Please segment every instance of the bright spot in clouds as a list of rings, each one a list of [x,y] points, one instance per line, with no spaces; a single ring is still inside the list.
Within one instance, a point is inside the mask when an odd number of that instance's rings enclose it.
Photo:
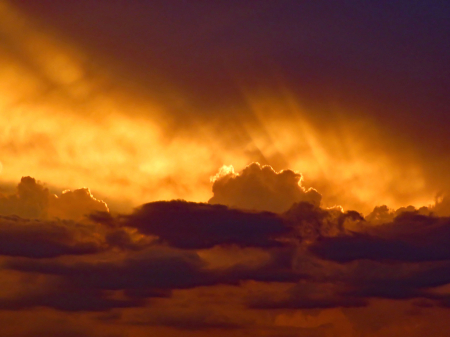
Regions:
[[[237,116],[249,116],[228,124],[220,123],[214,120],[196,122],[196,109],[183,102],[182,93],[178,101],[154,101],[137,90],[130,89],[111,73],[97,64],[88,61],[87,54],[61,40],[54,34],[46,33],[7,4],[3,4],[0,31],[9,41],[0,56],[2,63],[9,65],[1,69],[0,124],[2,128],[0,139],[3,167],[2,180],[14,185],[23,176],[30,175],[59,189],[87,186],[110,203],[128,209],[145,201],[180,198],[195,201],[206,201],[211,198],[211,184],[207,178],[217,174],[213,180],[225,174],[234,167],[240,171],[253,161],[271,165],[277,170],[290,169],[303,173],[305,186],[315,188],[321,193],[324,206],[342,205],[346,209],[352,208],[368,213],[376,204],[387,204],[396,207],[412,204],[416,206],[429,205],[437,191],[427,188],[421,170],[413,154],[392,149],[370,121],[335,120],[331,127],[311,117],[322,108],[305,108],[284,86],[275,94],[242,88],[242,94],[248,104],[232,108]],[[192,118],[187,121],[170,117],[170,112],[177,109],[193,110],[179,118]],[[210,111],[212,115],[221,115],[222,111]],[[335,115],[339,115],[339,107],[333,107]],[[191,124],[188,128],[182,128],[186,121]]]

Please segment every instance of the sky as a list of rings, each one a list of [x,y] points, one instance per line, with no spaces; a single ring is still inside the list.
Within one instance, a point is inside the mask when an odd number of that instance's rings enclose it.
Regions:
[[[263,1],[136,1],[63,1],[0,0],[0,272],[3,285],[0,295],[0,335],[5,336],[216,336],[447,336],[450,301],[450,196],[450,139],[448,132],[450,125],[450,6],[447,1]]]

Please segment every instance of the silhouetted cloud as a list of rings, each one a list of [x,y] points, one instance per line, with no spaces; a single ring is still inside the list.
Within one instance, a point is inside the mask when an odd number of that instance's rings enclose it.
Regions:
[[[15,256],[34,258],[49,258],[64,255],[75,255],[92,254],[100,252],[105,249],[104,245],[101,238],[95,234],[95,229],[93,225],[84,225],[66,220],[45,221],[25,219],[13,216],[8,217],[0,216],[0,255]]]
[[[349,234],[325,238],[317,241],[308,248],[322,258],[340,262],[346,262],[359,259],[366,259],[382,261],[390,260],[395,261],[438,261],[450,259],[450,247],[446,244],[450,238],[450,219],[423,215],[406,212],[396,217],[392,223],[367,228],[365,232],[354,232]]]
[[[408,300],[413,299],[426,299],[430,305],[437,305],[443,307],[449,307],[450,295],[433,291],[434,288],[450,283],[449,263],[445,262],[437,266],[423,265],[391,264],[377,263],[370,261],[360,261],[342,268],[326,267],[322,275],[311,275],[283,292],[275,291],[264,292],[256,296],[250,296],[247,303],[251,308],[260,309],[308,309],[346,307],[364,307],[369,305],[371,300],[376,299]]]
[[[238,286],[241,282],[249,280],[265,282],[296,282],[308,276],[304,272],[292,270],[292,265],[296,250],[290,249],[273,250],[268,261],[257,266],[234,265],[228,268],[210,269],[202,259],[194,252],[174,249],[167,247],[156,246],[120,259],[116,259],[106,262],[89,262],[65,263],[60,261],[48,260],[9,259],[5,266],[7,269],[52,277],[58,277],[59,281],[56,287],[51,284],[46,288],[44,294],[38,288],[37,292],[30,291],[14,298],[5,300],[0,303],[3,309],[20,309],[37,306],[46,306],[62,310],[75,311],[79,310],[86,311],[105,310],[116,307],[144,305],[139,299],[158,297],[170,297],[172,290],[227,284]],[[122,291],[126,298],[120,301],[112,300],[106,296],[108,291]],[[70,297],[61,298],[60,293],[71,292]],[[64,308],[65,299],[69,302]]]
[[[436,207],[436,205],[428,207],[424,206],[418,209],[411,205],[406,207],[401,207],[397,209],[391,209],[385,205],[376,206],[371,213],[370,213],[364,218],[373,225],[385,224],[391,222],[398,216],[404,213],[414,213],[422,215],[431,215]]]
[[[390,264],[364,260],[356,262],[353,266],[347,269],[347,273],[336,278],[337,281],[347,285],[341,292],[345,296],[361,298],[409,299],[416,298],[426,298],[434,300],[440,305],[447,299],[449,295],[444,293],[439,294],[432,291],[434,287],[438,287],[450,283],[449,261],[445,261],[433,264],[427,263],[404,263]]]
[[[301,174],[290,170],[284,170],[276,173],[269,165],[262,166],[258,163],[252,163],[243,169],[241,173],[235,173],[232,167],[223,167],[213,179],[213,191],[214,195],[209,201],[210,204],[222,204],[237,208],[264,211],[268,211],[280,213],[286,211],[294,203],[303,201],[311,203],[316,206],[320,205],[321,195],[315,190],[311,188],[307,190],[300,185],[302,178]]]
[[[332,237],[340,235],[353,230],[360,230],[365,228],[366,224],[361,214],[355,211],[351,211],[343,212],[340,208],[328,209],[324,209],[306,202],[292,204],[292,207],[280,216],[293,228],[293,233],[302,241],[315,241],[323,237]]]
[[[47,261],[11,260],[7,266],[15,270],[52,275],[57,275],[65,277],[69,283],[73,283],[84,287],[107,290],[139,289],[143,288],[172,289],[181,289],[210,284],[214,282],[206,270],[203,262],[196,253],[192,252],[171,249],[167,247],[154,247],[144,251],[134,254],[122,260],[115,260],[108,262],[81,262],[73,264],[67,264],[56,261]]]
[[[161,247],[146,250],[123,259],[116,259],[106,262],[87,262],[65,263],[53,260],[40,261],[12,259],[7,263],[7,268],[14,270],[41,275],[46,275],[49,279],[47,286],[26,291],[13,298],[4,299],[0,301],[0,308],[14,310],[40,306],[45,306],[65,311],[102,311],[114,308],[142,306],[144,297],[168,297],[173,289],[182,289],[214,284],[213,278],[204,268],[204,264],[195,253],[170,249],[166,247]],[[125,295],[124,299],[119,300],[107,295],[112,291],[123,290]],[[52,281],[56,275],[58,282]]]
[[[181,201],[172,201],[168,202],[156,202],[143,205],[130,215],[122,217],[122,224],[129,227],[134,227],[144,234],[157,236],[163,241],[174,247],[189,249],[197,249],[208,248],[223,244],[234,244],[244,247],[248,246],[265,247],[279,246],[280,242],[276,241],[276,237],[285,234],[289,231],[280,217],[268,212],[258,213],[232,209],[222,205],[215,205],[203,204]]]

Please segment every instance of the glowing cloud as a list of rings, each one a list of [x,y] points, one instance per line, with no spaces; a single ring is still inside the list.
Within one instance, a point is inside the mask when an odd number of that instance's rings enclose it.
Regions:
[[[12,195],[0,196],[0,214],[5,215],[16,215],[24,218],[43,219],[53,219],[58,218],[62,219],[81,220],[85,219],[87,215],[93,212],[109,212],[108,207],[104,202],[93,197],[88,188],[77,189],[72,191],[68,190],[64,191],[59,197],[49,192],[48,188],[38,182],[34,178],[28,177],[23,177],[17,187],[17,193]]]
[[[320,205],[321,196],[314,188],[306,189],[301,186],[302,177],[301,174],[290,170],[284,170],[276,173],[269,165],[262,166],[258,163],[253,163],[243,169],[241,173],[235,173],[232,166],[226,166],[222,167],[217,175],[212,178],[214,195],[208,202],[212,204],[222,204],[238,208],[254,210],[263,210],[281,213],[289,209],[292,204],[303,201],[308,202],[316,206]]]

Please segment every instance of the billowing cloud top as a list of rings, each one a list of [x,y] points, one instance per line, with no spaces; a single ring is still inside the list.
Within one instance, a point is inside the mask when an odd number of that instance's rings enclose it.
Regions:
[[[72,191],[68,190],[63,192],[59,197],[49,192],[47,188],[37,182],[34,178],[28,177],[23,177],[17,187],[17,194],[6,196],[0,196],[0,214],[5,215],[15,215],[26,218],[45,219],[52,219],[56,218],[76,220],[80,220],[84,217],[95,211],[104,212],[108,212],[108,207],[104,202],[93,197],[88,188],[77,189]]]
[[[213,191],[214,195],[208,202],[212,204],[222,204],[238,208],[254,210],[263,210],[281,213],[289,209],[292,204],[298,202],[308,202],[316,206],[320,206],[321,195],[315,190],[311,188],[307,190],[301,186],[302,174],[289,170],[283,170],[277,173],[268,165],[262,166],[258,163],[253,163],[244,168],[241,173],[235,173],[232,166],[226,166],[222,167],[218,174],[212,178],[213,182]]]

